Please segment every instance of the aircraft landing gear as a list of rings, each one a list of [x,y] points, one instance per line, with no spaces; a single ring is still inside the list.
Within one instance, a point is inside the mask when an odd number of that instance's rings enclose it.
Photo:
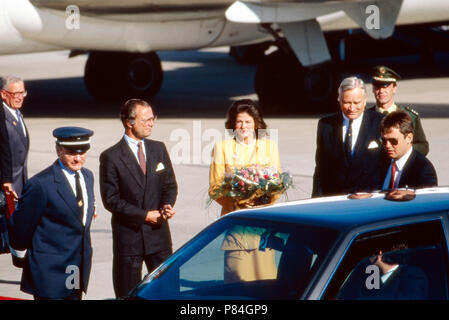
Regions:
[[[103,100],[125,100],[131,98],[135,98],[150,99],[159,92],[163,78],[163,73],[160,60],[156,53],[152,52],[143,54],[108,52],[91,52],[85,66],[85,83],[88,90],[96,99]]]
[[[315,66],[308,68],[304,68],[295,56],[284,53],[282,50],[277,50],[264,58],[257,68],[255,78],[255,90],[258,95],[260,104],[265,114],[271,114],[277,112],[307,112],[311,113],[332,111],[336,111],[338,82],[341,78],[336,66],[330,63]]]
[[[229,55],[233,57],[239,64],[257,64],[263,59],[265,52],[271,44],[270,40],[265,42],[250,45],[232,46],[231,45]]]

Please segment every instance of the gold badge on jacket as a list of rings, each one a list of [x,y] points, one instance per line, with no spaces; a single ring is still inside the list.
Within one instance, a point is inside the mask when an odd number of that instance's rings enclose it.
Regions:
[[[78,203],[78,206],[81,207],[83,206],[83,202],[81,199]]]
[[[17,125],[16,121],[13,121],[13,125],[16,126]]]

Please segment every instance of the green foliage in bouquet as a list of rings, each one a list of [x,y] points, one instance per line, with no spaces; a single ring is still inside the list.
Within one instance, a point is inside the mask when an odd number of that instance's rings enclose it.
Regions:
[[[214,200],[224,197],[234,198],[237,203],[238,207],[243,207],[250,202],[256,205],[261,205],[270,203],[272,196],[285,193],[286,190],[293,186],[292,177],[288,172],[279,172],[275,167],[266,167],[252,166],[250,167],[234,168],[232,172],[227,172],[221,185],[215,186],[210,194],[209,204]]]

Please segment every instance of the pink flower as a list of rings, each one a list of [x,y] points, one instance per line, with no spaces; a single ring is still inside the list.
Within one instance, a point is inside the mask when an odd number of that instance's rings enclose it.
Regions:
[[[259,181],[259,176],[257,175],[254,177],[254,180],[257,184]]]
[[[243,181],[239,181],[239,185],[243,187],[244,186],[244,182]]]
[[[264,177],[267,181],[269,178],[270,177],[266,174],[265,173]]]

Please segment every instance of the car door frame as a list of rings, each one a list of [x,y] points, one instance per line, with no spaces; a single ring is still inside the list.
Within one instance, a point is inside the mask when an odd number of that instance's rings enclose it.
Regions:
[[[329,285],[347,254],[350,248],[358,236],[362,234],[389,228],[392,228],[419,223],[439,220],[442,226],[448,255],[449,257],[449,223],[448,210],[438,211],[415,216],[389,220],[358,226],[348,231],[336,248],[321,266],[320,270],[318,270],[314,278],[306,289],[301,299],[312,300],[318,300],[322,299]]]

